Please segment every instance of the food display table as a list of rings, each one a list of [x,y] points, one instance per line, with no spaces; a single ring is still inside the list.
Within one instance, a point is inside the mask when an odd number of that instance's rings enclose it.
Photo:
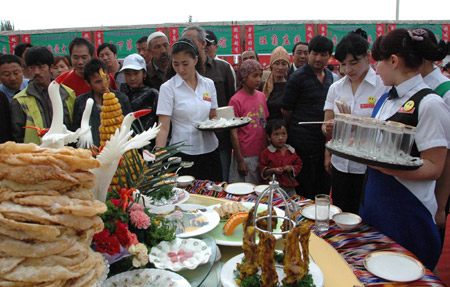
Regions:
[[[376,277],[366,270],[364,266],[364,258],[373,251],[392,251],[416,258],[413,254],[374,228],[364,224],[352,231],[344,231],[331,221],[329,230],[312,234],[310,241],[310,250],[312,258],[321,269],[324,275],[324,287],[355,286],[446,286],[427,268],[425,275],[417,281],[406,283],[395,283]],[[257,196],[253,194],[242,196],[230,195],[223,191],[219,192],[209,190],[205,188],[211,183],[205,180],[196,180],[192,186],[185,188],[192,194],[188,202],[207,206],[230,200],[252,202],[256,201]],[[220,269],[222,264],[234,256],[243,252],[241,247],[219,246],[222,258],[215,265],[210,275],[201,286],[220,286]],[[310,202],[305,197],[293,196],[293,200],[300,205]],[[283,208],[281,200],[275,197],[273,202],[276,207]],[[307,220],[305,217],[300,220]]]

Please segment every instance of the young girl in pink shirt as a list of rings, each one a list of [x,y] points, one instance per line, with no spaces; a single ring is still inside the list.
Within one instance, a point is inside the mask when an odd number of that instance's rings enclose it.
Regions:
[[[233,149],[233,155],[230,167],[230,171],[229,182],[247,182],[255,184],[259,183],[257,168],[260,153],[266,148],[267,144],[265,134],[266,119],[269,115],[264,94],[256,89],[261,85],[263,69],[259,62],[255,60],[247,60],[240,65],[239,73],[242,79],[243,86],[230,100],[229,105],[234,107],[235,117],[250,117],[252,120],[248,125],[231,131],[231,137]]]

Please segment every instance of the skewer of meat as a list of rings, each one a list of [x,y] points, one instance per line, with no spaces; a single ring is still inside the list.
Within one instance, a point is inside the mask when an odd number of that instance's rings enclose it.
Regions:
[[[274,254],[276,241],[275,237],[271,234],[267,232],[260,232],[259,235],[260,240],[258,246],[259,263],[262,269],[261,278],[262,283],[261,287],[270,287],[277,286],[278,282],[278,277],[275,266]]]

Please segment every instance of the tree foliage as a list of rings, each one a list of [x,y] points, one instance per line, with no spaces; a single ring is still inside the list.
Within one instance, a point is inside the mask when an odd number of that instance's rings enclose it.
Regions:
[[[10,31],[14,30],[14,24],[9,20],[0,20],[0,31]]]

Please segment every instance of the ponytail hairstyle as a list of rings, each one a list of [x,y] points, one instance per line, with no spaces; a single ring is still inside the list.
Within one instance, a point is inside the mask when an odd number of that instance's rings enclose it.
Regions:
[[[436,56],[433,60],[434,61],[439,61],[444,59],[450,51],[450,45],[443,40],[441,40],[438,42],[436,37],[434,33],[430,30],[426,28],[421,28],[427,32],[427,37],[429,37],[433,45],[433,46],[437,47]]]
[[[190,38],[184,37],[183,37],[174,42],[172,46],[171,56],[183,52],[189,55],[194,59],[198,56],[198,60],[196,65],[195,68],[197,72],[201,73],[203,65],[203,64],[199,55],[196,45]],[[167,80],[173,77],[176,73],[172,65],[170,65],[167,72],[165,77],[166,79]]]
[[[424,59],[430,61],[442,60],[445,56],[447,54],[448,48],[447,44],[436,44],[436,40],[433,33],[434,42],[425,29],[421,28],[415,28],[408,30],[401,28],[392,31],[387,34],[377,38],[372,48],[372,57],[377,61],[387,60],[392,55],[396,55],[404,60],[404,65],[408,68],[415,70],[418,70],[422,64]]]
[[[352,55],[354,59],[357,59],[357,56],[365,56],[369,48],[369,44],[367,40],[367,33],[359,28],[355,31],[350,32],[342,38],[336,46],[335,54],[335,58],[340,62],[344,61],[348,54]]]

